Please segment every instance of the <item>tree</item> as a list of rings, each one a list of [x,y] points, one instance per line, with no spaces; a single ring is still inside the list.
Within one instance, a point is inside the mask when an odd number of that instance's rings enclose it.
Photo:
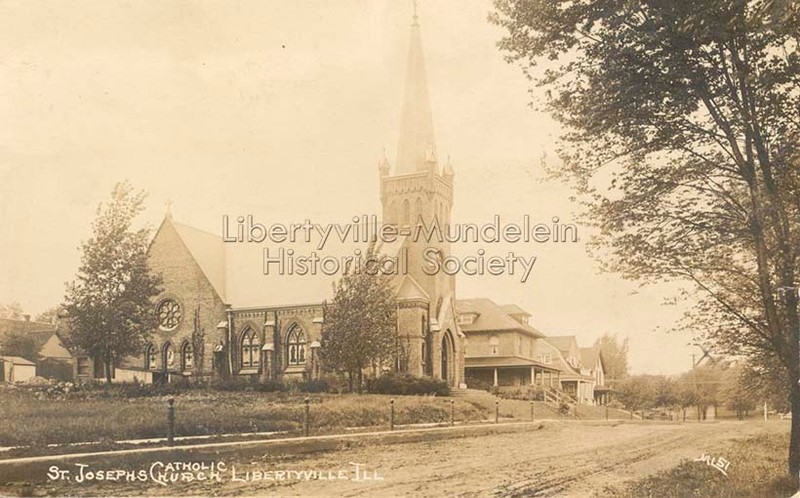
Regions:
[[[0,318],[3,318],[16,320],[20,320],[24,318],[24,312],[22,306],[17,302],[14,302],[6,304],[0,304]]]
[[[143,210],[144,192],[135,192],[128,182],[115,185],[110,202],[98,206],[96,220],[92,223],[93,236],[82,244],[82,257],[76,280],[67,285],[64,308],[68,317],[68,331],[64,338],[65,345],[72,350],[81,350],[93,358],[104,361],[106,382],[111,382],[113,365],[125,357],[141,353],[150,333],[158,325],[152,301],[159,292],[160,278],[152,274],[148,267],[147,254],[150,232],[146,228],[134,229],[132,225],[134,218]]]
[[[728,369],[725,373],[725,382],[722,387],[720,395],[721,400],[727,408],[735,412],[739,420],[742,420],[749,412],[754,410],[758,402],[759,398],[754,391],[747,383],[744,376],[745,371],[741,366],[737,365]]]
[[[354,268],[349,271],[335,284],[333,301],[324,305],[325,321],[321,343],[321,358],[326,367],[347,373],[350,392],[357,390],[362,391],[364,369],[374,364],[383,365],[388,361],[394,360],[399,350],[396,322],[396,306],[395,295],[388,276],[377,270],[378,266],[372,266],[377,271],[370,271],[370,264],[360,269]],[[366,254],[365,261],[377,257],[374,247],[370,247]]]
[[[605,376],[610,380],[621,379],[627,377],[629,368],[627,355],[629,349],[628,338],[618,340],[616,335],[606,333],[595,341],[594,346],[600,348],[604,368]]]
[[[614,388],[618,400],[631,412],[651,408],[656,406],[656,393],[654,377],[647,375],[630,376],[615,383]]]
[[[16,328],[7,332],[3,338],[0,346],[0,350],[3,355],[12,356],[18,356],[35,362],[38,358],[39,348],[35,339],[23,329]]]
[[[200,326],[200,308],[198,305],[194,310],[192,334],[191,338],[193,358],[193,372],[197,379],[200,379],[203,374],[203,365],[205,354],[205,329]]]
[[[654,379],[654,403],[656,407],[669,408],[673,407],[678,401],[678,387],[676,383],[672,378],[665,376],[659,376]]]
[[[745,355],[759,367],[764,360],[779,371],[793,412],[788,467],[793,480],[800,470],[800,337],[796,275],[800,248],[800,91],[800,3],[751,0],[597,1],[561,3],[544,0],[497,0],[492,20],[509,31],[500,44],[510,60],[520,63],[532,81],[547,88],[547,107],[565,127],[560,155],[564,162],[553,173],[572,180],[600,234],[593,248],[606,248],[607,269],[644,281],[679,280],[687,284],[684,296],[696,303],[686,321],[721,352]],[[546,67],[540,72],[536,64],[544,60]]]
[[[60,311],[58,306],[47,309],[36,316],[35,321],[42,323],[53,323],[58,317],[59,311]]]
[[[698,396],[695,387],[690,378],[691,372],[681,375],[678,382],[678,386],[676,399],[677,403],[682,409],[682,418],[684,422],[686,419],[686,409],[691,406],[696,406],[698,403]]]

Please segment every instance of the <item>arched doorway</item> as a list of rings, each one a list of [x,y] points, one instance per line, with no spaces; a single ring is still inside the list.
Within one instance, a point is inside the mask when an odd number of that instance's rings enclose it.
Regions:
[[[441,376],[451,387],[455,382],[455,353],[454,342],[451,331],[447,330],[442,338],[441,351]]]

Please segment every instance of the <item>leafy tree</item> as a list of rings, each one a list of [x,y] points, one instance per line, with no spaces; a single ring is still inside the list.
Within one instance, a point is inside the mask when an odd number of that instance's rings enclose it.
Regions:
[[[147,252],[150,236],[149,229],[133,229],[133,219],[143,210],[145,192],[135,192],[128,182],[115,185],[110,202],[100,205],[97,210],[97,217],[92,226],[93,236],[82,245],[82,258],[76,280],[67,285],[64,307],[69,318],[68,331],[64,338],[65,345],[73,350],[82,350],[91,357],[104,360],[106,381],[111,382],[112,366],[125,357],[141,353],[150,333],[157,325],[152,299],[159,293],[160,279],[149,271],[147,260]]]
[[[600,347],[606,379],[621,379],[627,377],[629,369],[628,360],[628,353],[629,349],[628,338],[619,340],[615,334],[613,335],[606,333],[595,341],[594,347]]]
[[[708,408],[713,406],[715,409],[719,406],[721,399],[721,391],[725,382],[725,372],[719,366],[709,365],[695,367],[690,373],[689,380],[692,384],[696,394],[696,404],[698,408],[698,419],[705,419]]]
[[[0,318],[3,318],[16,320],[20,320],[24,318],[24,311],[20,303],[16,302],[5,304],[0,304]]]
[[[383,365],[388,361],[394,359],[399,350],[396,322],[396,304],[395,295],[388,276],[379,272],[369,271],[368,265],[361,269],[351,269],[335,284],[333,302],[324,304],[325,326],[322,333],[321,350],[321,359],[327,368],[345,372],[348,377],[348,384],[351,392],[357,387],[358,393],[362,391],[364,369],[374,364]],[[366,261],[377,256],[373,246],[366,253]]]
[[[613,384],[617,399],[629,410],[634,411],[655,407],[656,405],[656,396],[655,383],[653,377],[648,375],[637,375],[630,376]]]
[[[783,390],[791,404],[792,418],[788,465],[792,479],[800,472],[800,321],[796,278],[800,248],[800,91],[800,3],[761,0],[673,0],[554,2],[547,0],[497,0],[492,20],[509,31],[500,45],[511,61],[519,62],[534,82],[547,88],[547,107],[564,126],[559,174],[573,180],[601,234],[594,245],[610,249],[607,268],[644,281],[679,280],[689,284],[685,295],[696,303],[686,320],[721,352],[745,355],[757,366],[782,370]]]
[[[12,356],[18,356],[35,362],[38,358],[39,348],[35,339],[29,334],[22,329],[15,328],[7,332],[4,336],[0,345],[0,351],[3,355]]]
[[[672,378],[665,376],[659,376],[654,379],[654,403],[656,407],[670,408],[677,404],[678,400],[678,387],[676,383]]]
[[[56,306],[48,309],[37,315],[35,319],[36,322],[45,323],[51,323],[58,317],[59,311],[59,307]]]
[[[698,403],[698,396],[694,385],[690,379],[691,372],[681,375],[678,382],[678,386],[676,394],[676,402],[681,408],[683,421],[686,421],[686,409],[691,406],[696,406]]]
[[[200,308],[198,305],[194,310],[192,334],[191,338],[193,355],[193,372],[197,379],[200,379],[203,374],[203,364],[205,356],[205,329],[200,324]]]
[[[721,389],[720,398],[727,408],[735,412],[739,420],[742,420],[748,413],[756,408],[759,398],[752,388],[747,383],[744,376],[744,369],[740,366],[735,366],[728,369],[725,376],[725,382]]]

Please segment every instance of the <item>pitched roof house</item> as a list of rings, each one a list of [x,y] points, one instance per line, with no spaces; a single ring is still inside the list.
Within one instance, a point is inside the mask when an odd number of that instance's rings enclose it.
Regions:
[[[553,386],[557,385],[560,369],[553,365],[547,364],[536,358],[536,344],[544,337],[542,333],[528,324],[529,313],[514,305],[499,305],[486,298],[458,300],[456,304],[459,325],[466,336],[465,364],[467,383],[501,386],[526,386],[539,381]]]

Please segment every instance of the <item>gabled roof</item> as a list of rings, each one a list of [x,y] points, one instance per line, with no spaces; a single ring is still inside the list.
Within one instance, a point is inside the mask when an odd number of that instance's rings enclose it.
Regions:
[[[0,356],[0,360],[15,364],[16,365],[20,365],[35,366],[35,363],[24,358],[17,356]]]
[[[510,315],[522,315],[528,317],[532,316],[529,312],[514,304],[506,304],[504,305],[500,305],[500,308],[505,312]]]
[[[0,335],[12,330],[23,330],[29,332],[52,331],[56,331],[56,326],[50,323],[6,318],[0,318]]]
[[[512,330],[517,330],[538,338],[545,336],[540,332],[531,326],[522,323],[510,316],[503,308],[487,298],[456,300],[456,306],[458,314],[467,313],[476,314],[477,318],[470,324],[460,324],[460,328],[465,332]]]
[[[579,349],[581,362],[583,367],[590,370],[594,370],[595,367],[600,356],[600,351],[599,347],[583,347]]]
[[[171,222],[179,236],[221,299],[225,302],[225,251],[222,237],[173,221],[168,215],[167,220]]]
[[[560,351],[563,353],[566,352],[570,352],[573,347],[577,347],[577,340],[575,336],[549,336],[545,339]]]
[[[421,300],[430,301],[428,294],[425,291],[414,278],[409,275],[405,275],[401,277],[396,292],[398,300]]]
[[[56,333],[56,325],[50,323],[11,319],[4,318],[0,318],[0,342],[9,334],[13,332],[18,332],[23,333],[27,336],[32,338],[34,343],[38,349],[42,347],[52,335]]]

